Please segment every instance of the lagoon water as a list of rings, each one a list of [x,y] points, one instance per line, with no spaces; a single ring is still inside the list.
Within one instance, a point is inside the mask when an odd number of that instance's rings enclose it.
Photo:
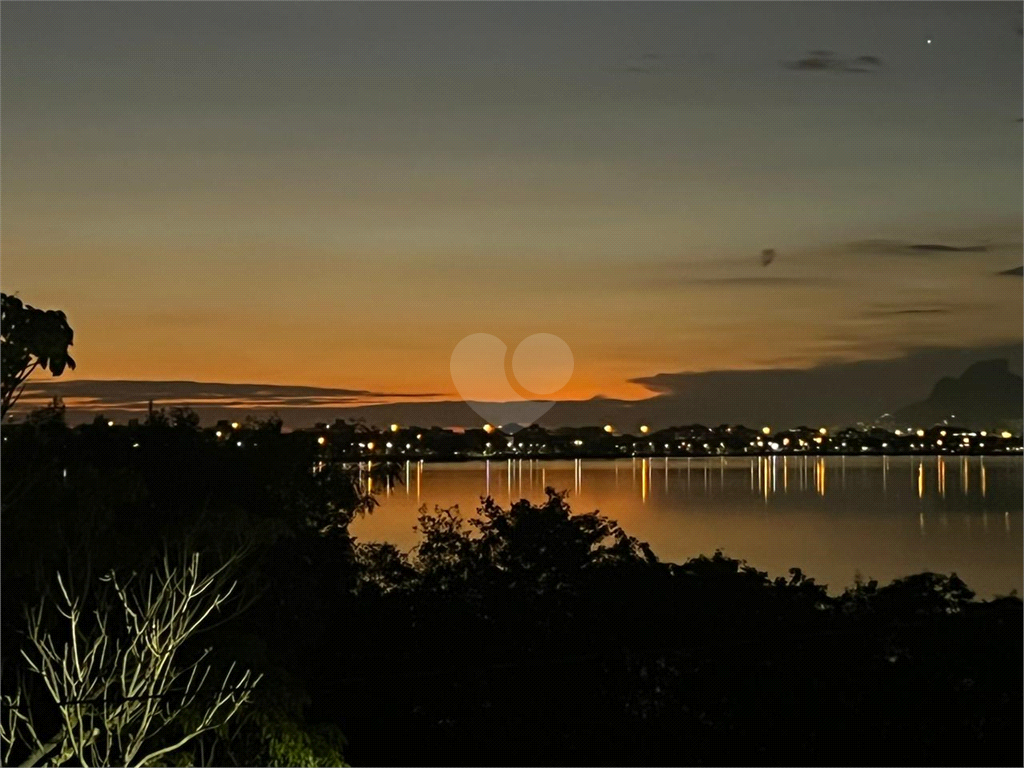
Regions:
[[[732,457],[699,459],[673,458],[561,461],[527,460],[431,464],[411,462],[402,466],[403,482],[377,491],[381,504],[374,513],[353,523],[352,532],[361,541],[388,541],[407,551],[417,543],[416,521],[420,507],[457,506],[472,515],[482,496],[490,495],[503,505],[520,498],[543,499],[545,486],[565,491],[575,512],[598,510],[619,522],[627,533],[649,543],[660,559],[678,562],[719,549],[777,577],[794,565],[838,593],[858,575],[883,582],[920,571],[957,572],[981,598],[1022,590],[1024,560],[1022,538],[1022,460],[1009,457],[780,457],[765,459]]]

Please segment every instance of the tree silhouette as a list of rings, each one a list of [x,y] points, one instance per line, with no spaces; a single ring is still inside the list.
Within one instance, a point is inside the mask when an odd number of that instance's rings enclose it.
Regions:
[[[28,378],[39,367],[50,370],[53,376],[60,376],[67,366],[74,370],[76,363],[67,350],[73,343],[73,329],[69,326],[65,314],[58,310],[41,310],[25,304],[15,296],[0,294],[2,298],[2,352],[0,389],[2,393],[2,405],[0,416],[5,416],[21,395]]]

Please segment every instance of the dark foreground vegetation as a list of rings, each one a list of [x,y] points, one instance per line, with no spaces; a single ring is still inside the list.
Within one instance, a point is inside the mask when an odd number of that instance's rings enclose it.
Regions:
[[[198,552],[204,574],[228,563],[221,586],[238,583],[195,632],[182,638],[176,664],[212,670],[197,696],[180,678],[157,690],[166,726],[142,737],[135,759],[199,734],[146,764],[285,765],[376,764],[1017,764],[1022,750],[1022,611],[1016,596],[981,603],[957,577],[923,573],[888,585],[857,584],[836,598],[800,571],[776,580],[720,553],[681,564],[661,563],[648,548],[599,514],[574,514],[553,491],[540,507],[522,501],[505,510],[486,500],[476,517],[439,510],[420,518],[421,543],[413,553],[353,541],[346,530],[354,516],[373,509],[354,472],[340,464],[319,464],[318,447],[300,435],[282,434],[278,423],[251,424],[246,451],[207,438],[189,412],[157,413],[132,446],[103,424],[69,430],[56,410],[3,429],[3,682],[6,713],[32,710],[42,746],[63,729],[62,710],[108,728],[111,705],[127,690],[117,671],[97,666],[99,703],[61,704],[22,655],[38,658],[29,629],[52,639],[58,651],[70,638],[56,576],[82,605],[111,618],[105,632],[124,645],[133,641],[123,606],[99,577],[113,570],[124,583]],[[203,731],[202,717],[211,698],[248,670],[252,674]],[[17,729],[7,762],[21,762],[39,750]],[[58,750],[39,756],[37,764],[86,762]],[[107,764],[126,764],[118,739],[109,738]],[[41,604],[45,611],[27,620],[20,608]]]

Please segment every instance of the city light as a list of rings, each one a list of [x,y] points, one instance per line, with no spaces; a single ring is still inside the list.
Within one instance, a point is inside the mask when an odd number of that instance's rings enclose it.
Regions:
[[[231,425],[232,429],[236,430],[239,429],[240,425],[238,422],[232,422]]]
[[[485,444],[470,440],[464,444],[454,445],[441,453],[490,456],[496,452],[557,454],[560,449],[579,456],[583,450],[600,452],[611,449],[626,455],[630,445],[635,456],[640,451],[662,455],[729,455],[753,452],[794,453],[832,451],[855,453],[876,453],[895,454],[928,449],[938,455],[954,452],[971,453],[988,448],[991,453],[1019,451],[1012,443],[980,443],[981,433],[946,427],[944,439],[914,440],[915,435],[925,436],[931,430],[905,425],[901,430],[865,427],[845,429],[837,437],[823,427],[812,428],[809,436],[800,429],[795,433],[783,428],[776,438],[770,426],[760,427],[738,446],[725,441],[726,433],[739,434],[735,428],[722,427],[674,428],[657,443],[638,440],[631,435],[619,431],[614,424],[597,425],[604,437],[598,441],[592,438],[594,426],[578,433],[566,435],[561,445],[532,440],[520,442],[500,433],[501,428],[488,424],[482,427],[487,434],[501,438]],[[378,446],[382,451],[411,450],[415,442],[403,443],[388,441],[391,434],[389,425],[366,431],[377,442],[359,443],[359,448],[375,453]],[[318,424],[310,436],[320,447],[331,443],[333,451],[358,450],[355,443],[331,442],[323,431],[324,425]],[[465,433],[454,430],[443,430],[470,438],[474,430],[467,429]],[[1015,435],[1008,431],[990,433],[1007,439]],[[231,432],[217,430],[218,438],[232,438]],[[638,425],[629,430],[637,435]],[[415,436],[422,441],[425,433]],[[687,434],[688,429],[698,430]]]
[[[115,424],[116,423],[112,420],[111,420],[107,422],[108,426],[109,427],[113,427]]]
[[[1004,439],[1008,439],[1012,437],[1012,433],[1008,431],[1005,430],[1000,433],[1000,436]]]
[[[390,426],[390,431],[393,432],[397,432],[399,429],[399,425],[396,423],[392,423]]]
[[[649,431],[649,427],[646,425],[641,425],[639,429],[642,435],[643,434],[647,434]]]
[[[827,433],[827,429],[824,427],[820,427],[818,431],[819,431],[819,434],[824,435],[828,434]]]

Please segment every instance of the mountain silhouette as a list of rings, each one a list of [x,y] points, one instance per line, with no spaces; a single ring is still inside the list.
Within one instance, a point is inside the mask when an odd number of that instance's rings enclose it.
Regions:
[[[968,367],[960,377],[944,377],[937,382],[928,398],[897,411],[894,416],[898,423],[928,425],[945,422],[975,427],[1020,425],[1024,412],[1024,389],[1022,377],[1010,371],[1006,359],[995,359],[976,362]]]

